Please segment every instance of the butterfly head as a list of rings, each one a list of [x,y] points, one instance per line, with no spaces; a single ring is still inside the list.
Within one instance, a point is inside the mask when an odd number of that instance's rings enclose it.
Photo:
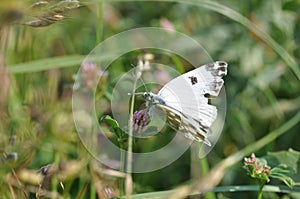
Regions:
[[[153,93],[151,92],[145,92],[144,91],[143,96],[146,101],[152,101],[153,97]]]
[[[165,105],[165,101],[162,98],[155,94],[151,92],[145,92],[143,95],[143,96],[147,103],[147,106],[157,104],[161,104]]]

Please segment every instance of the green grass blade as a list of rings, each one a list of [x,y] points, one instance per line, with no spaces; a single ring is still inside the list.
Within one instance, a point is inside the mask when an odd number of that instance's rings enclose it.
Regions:
[[[208,192],[212,192],[216,193],[223,192],[238,192],[253,191],[255,192],[259,190],[259,186],[251,185],[243,185],[239,186],[223,186],[217,187],[211,190],[207,190],[202,192],[203,193],[197,192],[195,192],[190,195],[195,195],[204,194]],[[287,186],[281,186],[265,185],[263,189],[264,192],[284,193],[295,193],[295,192],[299,193],[300,191],[300,187],[295,187],[292,189]],[[133,195],[132,198],[134,199],[138,199],[157,198],[166,198],[169,194],[173,192],[172,190],[167,190],[169,191],[163,191],[147,193]]]
[[[52,69],[56,68],[60,68],[74,66],[79,66],[82,61],[85,57],[84,55],[71,55],[69,56],[53,57],[32,61],[24,63],[17,64],[9,66],[8,67],[8,71],[11,73],[22,73],[35,72]]]

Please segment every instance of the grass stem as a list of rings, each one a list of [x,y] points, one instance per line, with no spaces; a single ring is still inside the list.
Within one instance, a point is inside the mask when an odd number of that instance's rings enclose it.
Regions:
[[[133,133],[133,117],[134,107],[135,95],[134,95],[136,88],[138,77],[138,73],[139,71],[137,67],[134,79],[134,81],[132,93],[133,93],[130,108],[129,130],[128,147],[127,155],[126,178],[125,182],[126,198],[131,198],[131,195],[133,190],[133,186],[132,175],[131,176],[132,170],[132,149],[133,141],[132,137]]]

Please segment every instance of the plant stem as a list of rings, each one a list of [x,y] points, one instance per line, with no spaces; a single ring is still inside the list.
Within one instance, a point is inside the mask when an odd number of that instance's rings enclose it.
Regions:
[[[262,199],[262,193],[263,195],[262,189],[259,189],[257,197],[257,199]]]
[[[125,153],[124,146],[122,142],[120,142],[119,145],[121,149],[120,160],[121,165],[120,170],[122,172],[124,172],[125,166]],[[122,177],[120,178],[119,179],[119,197],[121,198],[124,194],[124,178]]]
[[[206,157],[202,158],[198,161],[200,161],[201,175],[205,175],[206,174],[209,172],[209,167],[208,162]],[[207,192],[204,197],[206,199],[215,199],[216,197],[214,193],[212,192]]]
[[[95,187],[95,182],[94,182],[94,185],[93,186],[91,186],[91,188],[90,188],[90,199],[95,199],[96,198],[96,187]],[[94,180],[95,181],[95,180]]]
[[[130,108],[130,112],[129,127],[129,131],[128,146],[127,155],[126,178],[125,182],[126,198],[131,198],[131,196],[133,189],[132,174],[131,176],[132,170],[132,145],[133,141],[132,137],[133,131],[133,115],[134,107],[135,95],[134,95],[136,88],[138,76],[138,72],[139,72],[138,68],[136,68],[136,74],[135,74],[133,87],[132,94],[133,92]]]
[[[99,0],[97,6],[96,4],[97,8],[97,29],[96,40],[96,44],[99,44],[101,42],[103,34],[103,2],[104,4],[103,0]]]
[[[56,176],[54,176],[51,181],[51,189],[53,193],[57,193],[57,188],[58,180]],[[54,167],[58,168],[60,160],[60,155],[59,153],[55,153],[54,158]],[[55,198],[55,195],[53,195],[52,198]]]
[[[265,183],[261,181],[259,181],[259,188],[258,192],[257,199],[262,199],[263,192],[263,188]]]

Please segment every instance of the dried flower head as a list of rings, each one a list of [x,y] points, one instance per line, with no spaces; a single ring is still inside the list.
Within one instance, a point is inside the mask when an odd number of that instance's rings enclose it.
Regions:
[[[42,167],[36,172],[44,176],[50,175],[54,175],[53,174],[55,171],[54,167],[55,168],[53,164],[49,164],[47,165]]]
[[[51,25],[64,19],[65,18],[64,16],[66,12],[72,9],[78,8],[79,6],[79,1],[73,0],[72,1],[68,0],[64,0],[62,1],[50,3],[47,1],[39,1],[34,3],[30,5],[27,15],[32,17],[34,19],[21,23],[21,24],[34,27],[42,27]]]
[[[0,86],[0,115],[2,115],[1,113],[6,109],[6,105],[8,100],[10,85],[10,79],[6,66],[4,58],[0,53]]]
[[[43,7],[48,5],[50,3],[46,1],[39,1],[37,2],[36,2],[30,5],[29,9],[39,9]]]
[[[114,189],[109,187],[105,187],[101,192],[100,194],[99,192],[99,195],[105,198],[117,198],[118,195]]]
[[[15,152],[11,153],[5,155],[5,160],[8,161],[12,161],[16,162],[18,158],[18,154]]]

